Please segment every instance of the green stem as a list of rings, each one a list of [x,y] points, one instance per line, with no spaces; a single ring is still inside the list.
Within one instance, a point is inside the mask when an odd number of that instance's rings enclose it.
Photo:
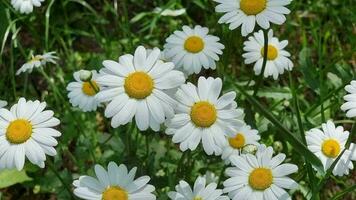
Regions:
[[[266,67],[267,62],[268,50],[268,30],[263,30],[264,38],[264,49],[263,60],[261,73],[259,74],[257,82],[254,88],[253,96],[256,97],[259,89],[263,81],[264,72]]]
[[[70,184],[65,182],[63,178],[60,175],[55,168],[55,167],[51,160],[48,159],[47,162],[47,164],[49,168],[55,175],[60,181],[69,194],[71,198],[71,199],[75,199],[72,192],[70,187],[68,186],[72,184]]]

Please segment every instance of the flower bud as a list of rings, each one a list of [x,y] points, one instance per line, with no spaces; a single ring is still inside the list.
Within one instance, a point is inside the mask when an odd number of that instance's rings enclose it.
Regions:
[[[256,147],[258,146],[251,144],[247,144],[249,145],[245,145],[242,150],[242,153],[245,154],[254,154],[256,153],[258,148]]]
[[[80,80],[84,82],[87,82],[91,80],[92,78],[92,72],[87,70],[81,70],[80,73]]]
[[[277,152],[281,152],[283,150],[283,146],[282,142],[279,141],[275,141],[273,144],[273,149]]]

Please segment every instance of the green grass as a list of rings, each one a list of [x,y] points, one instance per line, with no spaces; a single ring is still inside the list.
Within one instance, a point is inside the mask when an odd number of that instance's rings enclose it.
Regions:
[[[299,165],[299,171],[292,177],[301,184],[301,190],[294,192],[293,199],[304,199],[308,191],[313,192],[322,199],[356,199],[355,186],[355,169],[350,175],[339,178],[331,177],[324,181],[308,164],[304,165],[300,160],[313,161],[312,156],[307,156],[302,148],[304,131],[311,129],[330,119],[350,130],[355,121],[346,118],[340,107],[343,102],[342,97],[345,93],[343,87],[355,77],[355,55],[356,39],[355,34],[356,6],[352,0],[332,0],[294,1],[289,7],[292,12],[287,18],[287,22],[281,26],[272,26],[275,33],[281,40],[289,40],[288,50],[292,55],[292,60],[295,66],[291,74],[285,73],[276,81],[255,76],[251,65],[244,65],[242,55],[243,39],[239,29],[231,31],[224,25],[217,24],[220,15],[214,12],[215,3],[210,0],[89,0],[48,0],[39,8],[29,15],[22,15],[12,9],[8,0],[0,2],[0,39],[1,44],[0,71],[0,98],[12,104],[20,97],[45,101],[61,121],[59,129],[62,133],[57,147],[58,155],[49,159],[44,170],[27,163],[24,169],[31,180],[1,189],[0,199],[69,199],[72,181],[80,175],[93,173],[93,167],[95,163],[107,165],[109,161],[124,163],[130,167],[138,166],[138,175],[146,174],[152,178],[151,184],[155,185],[158,199],[167,199],[166,192],[173,190],[179,180],[184,179],[191,183],[200,175],[204,175],[206,171],[213,171],[221,180],[225,180],[223,173],[224,166],[219,157],[206,156],[202,149],[182,154],[167,135],[150,131],[140,132],[129,124],[115,129],[110,127],[110,121],[103,116],[103,107],[95,113],[84,113],[71,106],[67,98],[66,85],[71,81],[73,72],[82,69],[100,69],[105,58],[115,60],[124,53],[132,53],[138,45],[162,48],[166,38],[175,30],[180,29],[182,25],[200,25],[209,27],[210,33],[219,36],[226,48],[216,71],[208,70],[200,74],[206,76],[222,77],[224,81],[224,91],[236,90],[238,105],[245,109],[246,122],[259,130],[263,141],[267,145],[274,145],[277,140],[284,146],[280,151],[286,154],[289,162]],[[58,65],[48,65],[41,71],[36,70],[30,74],[15,76],[14,72],[28,59],[31,52],[41,53],[45,51],[57,51],[60,58]],[[178,17],[164,17],[152,12],[155,7],[168,8],[187,8],[187,13]],[[192,76],[189,80],[195,82],[198,76]],[[350,140],[356,141],[355,130]],[[258,86],[256,95],[252,94]],[[252,85],[260,81],[260,85]]]

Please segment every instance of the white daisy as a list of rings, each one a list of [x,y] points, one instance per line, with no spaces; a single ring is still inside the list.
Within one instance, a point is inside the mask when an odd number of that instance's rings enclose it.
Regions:
[[[97,83],[104,87],[97,95],[98,99],[109,103],[105,111],[105,116],[112,119],[111,124],[114,128],[127,123],[131,121],[134,116],[137,125],[140,130],[145,130],[149,127],[158,132],[161,124],[165,121],[167,117],[173,117],[174,113],[174,107],[176,103],[165,91],[177,88],[185,82],[184,74],[178,70],[173,70],[174,64],[170,62],[164,62],[159,59],[160,53],[159,49],[155,48],[151,53],[147,54],[146,49],[140,45],[136,50],[134,56],[129,54],[121,56],[118,62],[107,60],[102,63],[106,67],[99,73],[103,74],[97,79]]]
[[[222,24],[223,23],[230,24],[228,29],[233,30],[237,28],[242,25],[241,30],[241,35],[246,36],[254,30],[256,21],[261,28],[266,29],[270,28],[270,23],[281,25],[286,21],[285,15],[290,13],[289,9],[285,7],[290,4],[292,0],[213,0],[220,4],[216,6],[215,11],[219,13],[226,13],[219,19],[218,23]]]
[[[0,108],[2,108],[6,106],[7,104],[7,102],[2,100],[0,100]]]
[[[176,192],[169,192],[168,195],[170,199],[175,200],[228,200],[230,199],[226,196],[222,195],[223,193],[221,189],[217,189],[217,184],[215,183],[211,183],[207,185],[206,180],[204,177],[198,177],[195,182],[194,185],[193,189],[190,187],[188,183],[184,181],[180,181],[178,185],[176,185]]]
[[[33,11],[33,7],[39,7],[41,6],[41,2],[44,2],[44,0],[11,0],[11,3],[14,8],[21,13],[28,14],[32,12]]]
[[[56,150],[53,148],[58,144],[55,137],[59,137],[62,134],[53,128],[61,123],[57,118],[53,117],[53,111],[48,110],[44,110],[46,106],[46,102],[32,101],[27,101],[23,98],[20,98],[17,104],[13,105],[10,110],[2,108],[0,110],[0,169],[7,168],[16,168],[20,170],[23,168],[25,160],[25,156],[34,164],[35,164],[42,168],[45,166],[46,154],[52,156],[56,156]]]
[[[162,16],[172,16],[174,17],[185,14],[186,13],[186,9],[183,9],[185,8],[175,10],[169,9],[165,9],[163,10],[162,8],[158,7],[156,7],[153,12],[161,15]]]
[[[220,39],[217,37],[212,35],[208,35],[209,28],[198,26],[193,29],[187,26],[183,26],[183,31],[176,31],[166,39],[166,43],[164,46],[165,57],[175,63],[177,68],[183,68],[182,70],[189,75],[194,73],[198,74],[203,66],[206,69],[216,69],[216,65],[215,62],[219,60],[219,55],[223,54],[224,45],[218,42]]]
[[[106,171],[103,167],[99,165],[95,165],[95,170],[96,178],[89,176],[80,176],[79,179],[74,181],[73,184],[75,187],[74,194],[80,198],[88,200],[154,200],[156,199],[155,195],[153,194],[155,187],[147,183],[150,181],[150,177],[146,176],[142,176],[136,179],[134,179],[137,169],[136,167],[128,171],[127,167],[123,164],[119,166],[113,162],[108,163],[108,170]]]
[[[245,126],[238,127],[235,131],[233,136],[232,137],[228,137],[228,141],[227,145],[223,148],[222,157],[226,164],[230,164],[232,156],[234,155],[239,155],[242,151],[242,150],[245,146],[250,144],[255,145],[259,145],[258,141],[260,140],[260,137],[257,130],[253,129],[248,125],[243,125]]]
[[[16,75],[18,75],[23,72],[27,72],[31,73],[34,68],[37,68],[43,66],[47,63],[49,62],[55,64],[56,64],[56,60],[59,59],[56,55],[55,57],[56,52],[51,52],[40,55],[32,56],[31,60],[26,63],[23,65],[21,67],[18,71],[17,69]]]
[[[175,96],[179,103],[176,107],[176,113],[174,117],[166,122],[167,127],[166,132],[169,135],[173,135],[172,141],[175,143],[180,143],[180,150],[185,151],[188,149],[195,150],[200,142],[201,140],[205,152],[209,155],[213,154],[220,155],[222,152],[222,147],[225,146],[227,141],[225,136],[233,136],[234,133],[233,126],[243,125],[243,121],[244,114],[242,110],[237,108],[237,104],[234,100],[236,96],[236,92],[228,92],[219,98],[222,87],[222,80],[219,78],[208,78],[200,77],[198,81],[198,88],[191,83],[183,84],[178,90]]]
[[[271,29],[268,33],[268,42],[267,57],[267,61],[266,66],[264,72],[264,77],[272,76],[276,80],[280,74],[284,74],[284,70],[292,70],[293,66],[292,61],[287,57],[290,57],[290,53],[284,50],[288,43],[288,41],[286,40],[280,42],[277,37],[273,37],[273,30]],[[244,48],[243,48],[246,53],[242,55],[245,59],[245,64],[249,64],[254,63],[254,70],[256,75],[261,74],[263,62],[264,54],[264,35],[262,30],[254,33],[254,35],[249,37],[247,41],[244,42]]]
[[[345,148],[345,145],[349,136],[349,132],[344,130],[342,126],[335,127],[335,124],[330,120],[322,124],[322,130],[316,128],[312,129],[306,133],[306,138],[308,147],[321,161],[324,167],[325,171],[329,169],[332,164],[335,160]],[[341,157],[341,158],[338,162],[333,170],[333,174],[337,176],[349,175],[349,169],[353,170],[353,164],[351,161],[351,151],[347,149]]]
[[[226,170],[226,175],[231,177],[224,182],[224,192],[228,193],[230,198],[233,200],[267,200],[290,199],[289,194],[282,188],[289,189],[294,189],[299,185],[287,175],[297,172],[298,168],[295,164],[280,164],[285,160],[286,156],[285,154],[279,154],[273,157],[272,158],[273,152],[272,146],[267,148],[265,145],[261,145],[255,155],[249,154],[243,154],[239,156],[235,156],[230,160],[234,166]]]
[[[356,82],[354,79],[349,85],[345,86],[345,90],[350,94],[348,94],[344,96],[344,100],[346,101],[341,107],[342,110],[346,112],[347,112],[346,115],[347,117],[351,118],[356,116]]]
[[[80,78],[81,73],[85,70],[81,70],[73,74],[75,81],[68,84],[67,89],[69,91],[68,96],[70,100],[70,102],[73,106],[77,106],[82,110],[85,112],[91,111],[95,111],[100,104],[96,97],[97,91],[98,93],[101,89],[100,85],[97,82],[98,75],[96,71],[95,70],[91,71],[92,75],[92,77],[90,81],[82,81]]]

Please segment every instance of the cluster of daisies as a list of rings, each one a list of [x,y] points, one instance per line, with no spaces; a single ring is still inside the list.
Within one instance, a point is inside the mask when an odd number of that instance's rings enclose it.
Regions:
[[[70,103],[85,112],[96,111],[98,107],[104,107],[104,116],[111,119],[111,126],[115,128],[132,122],[142,131],[149,129],[157,132],[163,129],[166,134],[172,136],[172,141],[179,145],[180,151],[195,151],[200,143],[206,154],[220,156],[228,167],[225,172],[228,179],[223,182],[224,188],[219,190],[216,183],[210,183],[203,177],[197,177],[193,187],[183,180],[167,195],[174,200],[210,200],[247,199],[260,200],[286,199],[291,198],[285,189],[295,189],[299,185],[289,175],[297,172],[298,168],[295,164],[283,163],[287,156],[282,153],[275,155],[272,148],[259,143],[260,137],[257,131],[244,122],[244,112],[235,101],[236,93],[232,91],[222,94],[223,81],[219,78],[199,76],[197,84],[186,82],[187,77],[193,74],[198,74],[204,69],[216,69],[220,57],[223,53],[224,46],[218,37],[209,34],[209,29],[198,25],[192,28],[185,25],[167,38],[162,52],[158,48],[148,49],[139,45],[132,54],[121,55],[117,60],[104,60],[102,68],[98,71],[81,70],[74,73],[74,81],[67,86]],[[246,64],[253,64],[255,74],[276,79],[287,70],[292,70],[293,66],[289,53],[284,50],[288,43],[273,36],[273,31],[269,29],[271,23],[280,25],[286,21],[285,15],[290,12],[286,7],[292,0],[215,0],[218,4],[215,12],[225,13],[218,22],[228,24],[231,30],[240,27],[243,36],[249,36],[244,44],[244,58]],[[15,168],[22,170],[26,156],[29,161],[41,167],[45,166],[46,154],[52,156],[56,155],[57,138],[62,134],[54,128],[60,123],[51,110],[44,110],[47,104],[37,101],[29,101],[21,99],[9,109],[4,108],[0,109],[0,168]],[[81,176],[73,182],[75,195],[83,199],[104,200],[117,199],[121,200],[156,199],[154,193],[155,187],[149,184],[150,177],[144,176],[135,179],[136,167],[130,170],[124,165],[110,162],[106,169],[99,165],[94,166],[95,177]],[[322,129],[312,129],[306,133],[307,147],[323,162],[325,172],[342,153],[341,157],[333,170],[333,174],[337,176],[348,174],[353,167],[352,161],[356,159],[356,147],[353,143],[347,148],[349,133],[340,126],[336,127],[332,120],[322,125]],[[57,58],[53,52],[35,56],[18,70],[17,74],[43,66],[48,62],[55,63]],[[350,94],[345,96],[346,103],[341,108],[346,111],[348,117],[356,117],[356,81],[345,87]],[[11,0],[14,8],[24,13],[32,12],[33,6],[40,6],[43,0]],[[262,30],[252,33],[256,28],[256,23]],[[6,103],[0,102],[0,107],[6,106]]]

